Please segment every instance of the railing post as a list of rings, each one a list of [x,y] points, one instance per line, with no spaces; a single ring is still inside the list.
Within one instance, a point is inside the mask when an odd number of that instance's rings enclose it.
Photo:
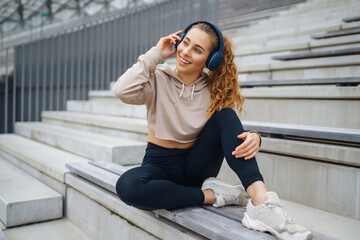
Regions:
[[[5,104],[4,108],[5,112],[4,117],[4,132],[7,133],[8,131],[8,48],[6,48],[6,67],[5,65],[6,69],[5,90]]]

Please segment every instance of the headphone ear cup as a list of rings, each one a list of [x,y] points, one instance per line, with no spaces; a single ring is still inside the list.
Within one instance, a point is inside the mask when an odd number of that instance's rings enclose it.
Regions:
[[[217,51],[216,52],[212,52],[209,56],[206,63],[206,67],[210,70],[214,70],[218,68],[219,67],[221,63],[223,58],[223,54],[221,52]]]
[[[181,32],[179,35],[179,36],[181,39],[181,41],[177,40],[176,39],[175,48],[176,50],[177,48],[180,43],[184,38],[186,33],[185,32]]]

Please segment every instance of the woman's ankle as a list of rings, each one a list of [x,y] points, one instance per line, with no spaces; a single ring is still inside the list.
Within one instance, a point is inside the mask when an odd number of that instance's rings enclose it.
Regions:
[[[268,191],[264,183],[265,182],[259,181],[252,183],[246,190],[248,194],[251,199],[252,204],[255,206],[262,204],[265,202],[265,195]]]
[[[202,204],[214,204],[216,202],[216,198],[215,193],[212,189],[205,189],[204,191],[203,189],[204,199],[204,203]]]

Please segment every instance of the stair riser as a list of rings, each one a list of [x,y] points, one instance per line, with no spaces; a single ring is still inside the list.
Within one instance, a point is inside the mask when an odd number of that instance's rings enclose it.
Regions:
[[[268,190],[277,192],[280,198],[286,200],[340,215],[346,217],[350,217],[360,221],[360,210],[359,206],[360,194],[360,172],[359,168],[340,166],[339,165],[307,160],[301,158],[268,153],[260,152],[256,158],[262,175],[263,175],[266,186]],[[224,162],[218,177],[224,181],[234,185],[239,183],[238,177],[231,169],[225,161]]]
[[[142,133],[137,133],[131,132],[124,130],[122,130],[107,128],[100,126],[91,125],[87,125],[84,123],[63,121],[61,120],[50,119],[45,117],[43,117],[43,122],[57,125],[76,129],[81,130],[89,131],[94,133],[98,133],[110,136],[125,138],[131,140],[135,140],[140,141],[147,142],[147,132]]]
[[[271,99],[261,98],[257,99],[253,98],[246,98],[244,108],[247,114],[242,116],[241,120],[257,121],[290,124],[308,125],[317,126],[340,128],[360,129],[360,100],[326,100],[318,99],[320,100],[308,99]]]
[[[60,194],[60,195],[64,197],[65,196],[66,186],[63,182],[59,181],[51,176],[45,173],[43,169],[39,169],[30,165],[26,161],[19,160],[13,156],[4,151],[0,150],[0,156],[7,160],[28,174],[35,178],[49,187]]]
[[[137,164],[141,162],[145,148],[145,145],[141,146],[109,146],[99,145],[95,143],[88,141],[88,139],[84,139],[84,141],[79,140],[78,138],[74,138],[67,135],[60,135],[44,129],[35,129],[30,127],[23,124],[15,124],[15,132],[18,134],[56,147],[79,155],[96,161],[98,160],[105,161],[115,162],[124,165],[133,164]]]
[[[119,102],[121,101],[114,98],[114,100],[108,100],[100,101],[99,99],[96,101],[81,102],[79,101],[67,101],[67,111],[74,112],[79,112],[109,115],[126,117],[146,119],[146,110],[145,106],[125,105]]]
[[[31,176],[25,173],[15,166],[4,159],[0,157],[0,170],[1,174],[0,179],[0,218],[6,227],[11,227],[31,223],[49,220],[63,217],[63,204],[61,195],[46,186]]]
[[[268,189],[275,191],[284,199],[344,216],[360,220],[360,210],[359,206],[360,198],[360,168],[346,167],[330,164],[313,161],[309,161],[299,158],[287,157],[274,154],[259,153],[257,157],[258,163],[265,180]]]
[[[118,196],[96,186],[73,175],[66,175],[66,181],[69,186],[67,193],[67,210],[66,215],[68,219],[84,232],[96,239],[107,239],[111,240],[120,239],[172,239],[176,240],[191,239],[204,239],[198,235],[188,230],[163,218],[155,218],[153,212],[143,211],[137,209],[129,206],[119,200]],[[114,226],[110,232],[108,228],[100,227],[105,225]],[[100,222],[96,220],[104,219]]]
[[[360,76],[360,66],[332,66],[334,67],[329,67],[297,69],[291,69],[289,66],[289,69],[268,71],[253,70],[244,68],[239,68],[240,72],[239,78],[243,80],[267,80],[272,79],[281,80],[290,79],[288,80],[295,79],[302,79],[325,78],[335,78]]]
[[[237,57],[237,62],[238,66],[242,66],[252,64],[256,65],[259,64],[266,64],[273,60],[272,59],[273,56],[286,55],[296,53],[309,53],[309,49],[303,49],[305,50],[287,51],[280,51],[268,53],[264,53],[256,54],[245,56],[241,56]],[[354,43],[356,44],[352,44],[337,46],[321,47],[323,48],[312,49],[311,52],[316,53],[314,52],[327,51],[342,50],[348,48],[359,48],[360,44],[358,43]],[[295,61],[300,59],[296,59],[294,60],[288,60],[291,61]],[[320,59],[318,58],[312,58],[315,59]],[[311,58],[306,58],[309,59]]]

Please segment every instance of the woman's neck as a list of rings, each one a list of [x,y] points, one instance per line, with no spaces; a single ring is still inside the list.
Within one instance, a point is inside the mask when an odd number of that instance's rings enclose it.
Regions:
[[[198,74],[191,74],[187,75],[183,73],[181,73],[176,69],[175,68],[175,73],[186,85],[190,85],[196,81],[201,75],[201,73],[197,75]]]

